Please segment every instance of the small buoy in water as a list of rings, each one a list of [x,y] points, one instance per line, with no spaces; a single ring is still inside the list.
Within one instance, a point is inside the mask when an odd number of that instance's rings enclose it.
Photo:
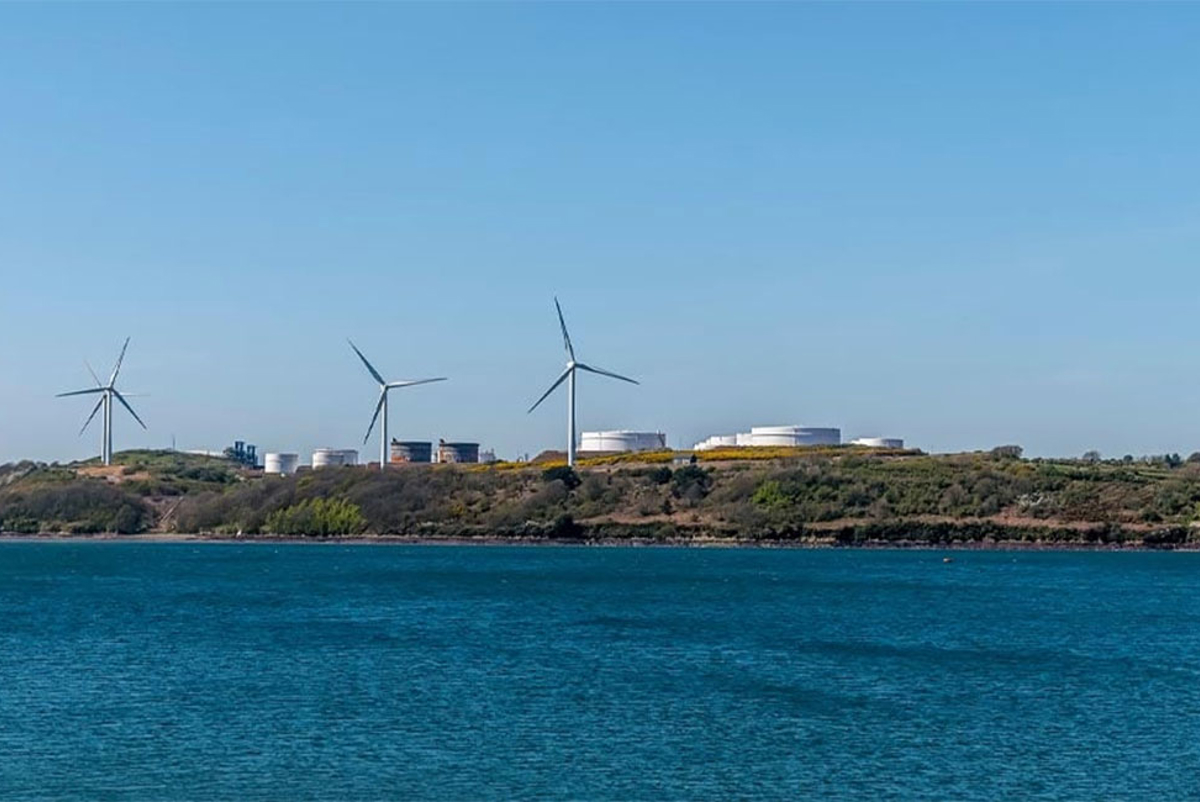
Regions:
[[[943,559],[943,563],[947,563],[946,564],[954,562],[954,558],[950,557],[944,557]]]

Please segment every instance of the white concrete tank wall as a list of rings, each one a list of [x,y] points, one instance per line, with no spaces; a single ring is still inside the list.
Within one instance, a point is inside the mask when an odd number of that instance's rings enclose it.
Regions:
[[[623,430],[582,432],[580,450],[587,452],[634,452],[664,449],[666,445],[666,435],[660,432],[642,432]]]
[[[342,464],[353,466],[358,464],[358,451],[354,449],[341,449],[342,459]]]
[[[709,450],[719,448],[737,447],[737,435],[712,435],[694,446],[693,450]]]
[[[299,455],[294,453],[266,453],[264,457],[264,473],[269,474],[288,475],[294,473],[298,466]]]
[[[742,447],[754,445],[752,433],[746,432],[744,433],[737,433],[734,437],[736,446]]]
[[[312,466],[314,469],[326,467],[339,466],[344,464],[344,452],[339,449],[321,448],[314,451],[312,455]]]
[[[827,445],[839,445],[841,441],[840,429],[829,427],[813,427],[793,425],[794,426],[773,426],[751,427],[751,446],[780,446],[785,447]]]
[[[890,448],[899,449],[904,448],[904,440],[900,438],[874,437],[865,437],[852,440],[850,444],[861,446],[876,448]]]

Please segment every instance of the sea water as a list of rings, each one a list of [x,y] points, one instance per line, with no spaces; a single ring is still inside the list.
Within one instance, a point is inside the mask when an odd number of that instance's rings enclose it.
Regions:
[[[1000,552],[901,551],[183,544],[51,542],[0,544],[0,800],[684,799],[1175,800],[1200,798],[1200,554]]]

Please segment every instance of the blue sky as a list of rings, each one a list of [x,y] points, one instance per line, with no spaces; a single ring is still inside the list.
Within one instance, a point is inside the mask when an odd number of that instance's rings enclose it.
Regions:
[[[376,391],[344,340],[351,336],[389,378],[449,375],[452,381],[402,392],[392,399],[392,434],[415,438],[477,439],[508,457],[563,444],[564,397],[524,414],[562,367],[552,296],[560,295],[581,359],[642,379],[640,388],[585,375],[580,386],[580,428],[662,428],[673,446],[758,424],[840,425],[845,436],[885,434],[937,452],[1018,442],[1037,455],[1200,450],[1200,366],[1194,352],[1200,236],[1200,107],[1196,102],[1200,6],[1177,4],[530,4],[0,5],[0,458],[73,459],[97,453],[99,432],[78,438],[88,402],[51,396],[87,384],[84,358],[107,371],[125,335],[133,338],[122,379],[151,431],[117,414],[116,445],[218,448],[239,437],[274,451],[360,444]]]

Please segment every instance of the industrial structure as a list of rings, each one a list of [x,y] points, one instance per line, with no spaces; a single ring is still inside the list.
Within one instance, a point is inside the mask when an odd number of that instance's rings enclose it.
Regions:
[[[290,475],[296,472],[299,464],[299,458],[297,453],[283,453],[267,452],[264,457],[264,473],[268,474],[285,475]]]
[[[582,432],[579,451],[586,452],[602,452],[617,453],[659,450],[667,448],[666,435],[661,432],[643,432],[624,430],[607,431]]]
[[[440,439],[438,450],[438,463],[479,463],[479,443],[471,442],[448,442]]]
[[[900,438],[876,437],[863,437],[849,441],[854,445],[875,448],[904,449],[904,440]]]
[[[766,426],[752,427],[750,431],[731,435],[714,435],[696,444],[694,450],[708,450],[716,448],[755,447],[788,447],[841,445],[841,430],[833,427],[815,427],[796,425]]]
[[[349,341],[350,346],[358,356],[370,374],[378,383],[380,392],[373,416],[363,440],[365,445],[377,420],[380,420],[381,437],[380,452],[380,469],[385,468],[389,459],[388,414],[387,404],[389,390],[446,380],[445,377],[415,380],[407,380],[387,382],[371,364],[353,342]]]
[[[567,358],[566,368],[550,387],[528,410],[530,414],[564,381],[568,382],[567,395],[568,414],[567,427],[567,464],[572,467],[576,465],[576,415],[575,394],[577,369],[605,376],[638,385],[637,381],[615,373],[577,362],[573,348],[558,300],[554,298]]]
[[[96,394],[100,396],[80,431],[81,437],[98,412],[103,409],[102,426],[101,461],[104,466],[111,465],[112,453],[112,422],[113,400],[118,401],[143,428],[147,427],[115,386],[130,339],[127,336],[107,384],[102,384],[98,376],[85,361],[85,365],[96,383],[96,387],[57,394],[57,397],[63,397]]]
[[[432,443],[428,441],[400,441],[392,439],[390,449],[390,464],[403,464],[416,463],[423,464],[432,462]]]
[[[221,455],[227,459],[245,467],[254,468],[258,467],[256,448],[255,444],[249,444],[239,440],[234,442],[233,446],[225,448]]]
[[[358,452],[353,449],[342,449],[318,448],[313,452],[311,465],[313,469],[338,466],[352,466],[358,464]]]

